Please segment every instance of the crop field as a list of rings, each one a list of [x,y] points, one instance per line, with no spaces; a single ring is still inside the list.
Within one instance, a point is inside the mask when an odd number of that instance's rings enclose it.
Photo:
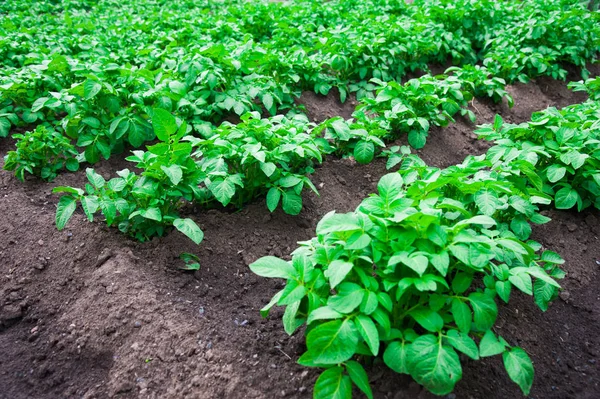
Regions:
[[[600,14],[598,1],[560,0],[491,1],[487,0],[263,0],[11,0],[0,3],[0,335],[0,398],[387,398],[600,398]]]

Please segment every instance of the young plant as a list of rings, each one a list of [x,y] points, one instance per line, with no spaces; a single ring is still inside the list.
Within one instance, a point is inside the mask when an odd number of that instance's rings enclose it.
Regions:
[[[600,209],[600,136],[598,127],[600,119],[600,104],[596,101],[591,100],[580,104],[571,105],[560,110],[552,107],[533,114],[531,121],[517,125],[503,123],[501,116],[496,117],[493,125],[483,125],[475,133],[488,140],[494,140],[497,145],[488,150],[488,158],[495,163],[509,164],[514,161],[527,163],[536,176],[531,176],[528,184],[540,187],[553,198],[555,207],[559,209],[570,209],[576,206],[579,211],[591,206]]]
[[[469,157],[463,164],[442,170],[428,167],[415,156],[407,156],[399,172],[386,175],[378,183],[378,193],[366,198],[353,213],[341,214],[330,212],[317,225],[316,236],[293,252],[291,262],[270,256],[262,258],[249,266],[259,276],[287,279],[286,286],[260,311],[265,317],[274,305],[284,306],[283,324],[286,332],[290,335],[306,323],[307,352],[297,361],[304,366],[326,368],[315,383],[314,394],[316,398],[351,398],[353,383],[371,399],[372,393],[366,371],[356,359],[380,356],[388,367],[399,373],[408,374],[434,394],[447,395],[462,377],[460,353],[474,360],[501,354],[509,377],[528,395],[533,381],[533,365],[525,351],[498,334],[493,330],[498,314],[497,297],[508,303],[513,288],[532,296],[543,311],[557,295],[559,286],[555,280],[565,275],[558,267],[564,261],[555,253],[547,250],[539,254],[542,245],[528,239],[531,230],[527,221],[542,223],[549,219],[539,215],[531,198],[510,181],[510,175],[490,170],[491,164],[482,157]]]
[[[266,194],[268,208],[272,213],[280,204],[285,212],[292,215],[298,215],[302,208],[301,192],[306,185],[316,193],[318,192],[307,175],[313,172],[314,165],[321,162],[323,150],[320,142],[307,133],[311,125],[305,116],[300,114],[287,117],[280,115],[262,119],[256,111],[242,115],[240,124],[235,125],[225,122],[214,130],[202,124],[204,139],[192,136],[183,138],[193,144],[195,151],[193,155],[197,160],[198,168],[204,175],[201,203],[207,205],[215,201],[224,206],[231,204],[240,207],[252,200]]]
[[[89,182],[85,190],[69,187],[56,187],[54,193],[67,193],[60,198],[56,215],[56,225],[59,230],[64,228],[75,210],[78,201],[89,221],[93,221],[95,213],[101,212],[108,226],[117,226],[119,230],[141,241],[146,241],[155,236],[162,236],[172,225],[198,245],[203,239],[203,233],[193,220],[179,217],[178,211],[185,201],[192,201],[198,194],[198,187],[202,176],[191,156],[192,144],[179,141],[188,131],[186,123],[178,120],[165,110],[154,108],[152,117],[154,132],[161,142],[148,147],[148,151],[135,151],[127,160],[134,162],[143,172],[139,175],[127,169],[117,172],[118,176],[107,181],[92,169],[88,168],[86,172]]]
[[[79,170],[79,163],[76,158],[77,152],[69,139],[51,128],[41,125],[34,130],[21,134],[14,134],[13,136],[17,141],[15,151],[9,151],[5,157],[4,169],[15,172],[16,177],[21,181],[25,181],[25,172],[47,181],[53,181],[61,170],[66,169],[72,172]]]

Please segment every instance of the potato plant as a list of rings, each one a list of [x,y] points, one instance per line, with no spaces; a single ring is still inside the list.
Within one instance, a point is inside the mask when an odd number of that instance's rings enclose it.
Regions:
[[[64,169],[74,172],[79,169],[79,163],[76,158],[77,152],[69,140],[63,134],[43,125],[38,125],[35,130],[27,132],[23,134],[14,134],[13,136],[17,141],[15,151],[9,151],[5,157],[5,163],[3,169],[13,171],[19,180],[24,181],[26,173],[33,175],[47,181],[51,181],[55,179],[59,172]]]
[[[509,377],[528,395],[534,376],[533,364],[524,350],[495,332],[494,327],[498,312],[498,300],[508,302],[514,288],[532,296],[543,311],[557,295],[559,286],[556,280],[565,276],[558,266],[564,262],[555,252],[541,250],[541,245],[528,239],[531,231],[528,222],[546,223],[549,219],[539,214],[536,203],[545,199],[521,191],[510,179],[511,174],[491,170],[491,163],[482,157],[468,157],[463,164],[442,170],[427,167],[417,157],[404,157],[400,171],[386,175],[379,181],[377,193],[364,200],[353,213],[341,214],[330,212],[318,224],[315,238],[301,243],[289,262],[269,255],[250,265],[252,272],[264,277],[286,279],[286,284],[261,311],[265,317],[273,306],[284,306],[283,325],[289,335],[305,324],[307,351],[297,361],[304,366],[325,368],[315,383],[314,398],[351,398],[353,384],[368,397],[372,397],[366,371],[357,359],[379,356],[389,368],[399,373],[408,374],[434,394],[449,394],[462,376],[460,353],[476,360],[483,357],[501,355]]]
[[[535,176],[530,177],[528,184],[540,187],[553,198],[554,206],[559,209],[569,209],[576,207],[580,211],[590,206],[600,209],[600,105],[597,101],[591,100],[586,102],[569,106],[559,110],[553,107],[533,114],[531,121],[517,125],[504,123],[501,117],[497,115],[493,125],[484,125],[474,133],[486,139],[495,141],[496,145],[488,151],[488,157],[493,163],[527,162],[529,169],[535,172]]]
[[[191,157],[192,147],[190,143],[179,141],[188,131],[187,123],[176,120],[167,110],[155,109],[152,116],[154,131],[160,142],[149,147],[147,151],[134,151],[128,160],[136,163],[136,166],[144,171],[139,175],[127,169],[117,172],[118,176],[107,181],[92,169],[88,168],[86,172],[89,182],[84,189],[69,187],[57,187],[52,191],[56,193],[66,193],[60,199],[56,214],[56,224],[59,231],[64,228],[73,214],[78,201],[89,221],[93,221],[96,213],[101,212],[108,226],[117,226],[119,230],[141,241],[145,241],[155,236],[161,236],[172,226],[198,244],[203,240],[203,233],[193,220],[179,217],[178,212],[184,201],[192,201],[197,194],[201,175]]]

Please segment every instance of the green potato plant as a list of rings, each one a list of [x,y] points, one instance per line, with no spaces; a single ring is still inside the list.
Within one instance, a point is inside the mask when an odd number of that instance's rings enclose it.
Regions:
[[[179,217],[178,210],[184,205],[184,201],[192,201],[198,194],[198,185],[203,177],[191,157],[192,144],[179,141],[188,131],[187,123],[179,121],[166,110],[154,109],[152,117],[154,131],[160,142],[149,147],[147,151],[135,151],[127,160],[136,163],[136,167],[144,171],[139,175],[127,169],[117,172],[118,176],[107,181],[90,167],[86,171],[89,182],[86,186],[85,190],[71,187],[56,187],[53,193],[65,193],[59,200],[56,215],[56,226],[61,231],[73,215],[78,201],[89,221],[93,221],[96,213],[101,212],[108,226],[117,226],[119,230],[141,241],[145,241],[157,236],[162,236],[170,227],[174,227],[197,244],[203,240],[203,232],[192,219]]]
[[[570,209],[576,206],[578,212],[592,205],[600,210],[600,104],[596,101],[590,100],[583,103],[571,105],[560,110],[552,107],[533,114],[531,121],[517,125],[504,123],[500,116],[496,116],[494,124],[482,126],[474,132],[481,137],[496,143],[486,154],[493,163],[527,162],[529,170],[534,172],[536,176],[530,176],[528,184],[541,188],[552,197],[554,205],[557,209]]]
[[[19,180],[24,181],[26,173],[33,175],[47,181],[51,181],[55,179],[60,171],[64,169],[75,173],[79,168],[79,163],[75,157],[78,154],[68,138],[53,129],[40,124],[36,129],[22,134],[14,134],[13,136],[17,141],[15,151],[9,151],[5,157],[4,169],[10,171],[14,171],[16,176]]]
[[[523,192],[511,180],[511,174],[492,170],[490,162],[482,157],[468,157],[463,164],[441,170],[428,167],[416,156],[404,156],[400,171],[383,176],[378,185],[378,192],[365,199],[354,212],[345,214],[329,213],[318,223],[315,238],[301,243],[289,262],[269,255],[250,265],[252,272],[264,277],[286,279],[286,284],[260,312],[265,316],[274,305],[284,306],[283,326],[290,335],[305,324],[307,350],[297,361],[304,366],[325,368],[315,383],[314,398],[351,398],[353,384],[371,399],[372,393],[366,371],[357,360],[380,356],[389,368],[399,373],[408,374],[434,394],[447,395],[462,377],[460,352],[473,360],[500,354],[509,377],[528,395],[533,379],[533,365],[526,352],[494,331],[498,310],[497,300],[508,302],[513,288],[532,296],[543,311],[557,295],[559,286],[556,280],[565,276],[559,267],[564,261],[553,251],[541,251],[541,245],[529,239],[531,231],[528,222],[544,223],[550,220],[537,212],[536,202],[546,203],[546,198]]]

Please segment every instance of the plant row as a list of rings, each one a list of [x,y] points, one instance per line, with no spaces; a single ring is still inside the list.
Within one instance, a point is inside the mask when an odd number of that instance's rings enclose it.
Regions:
[[[91,221],[97,211],[103,213],[107,223],[142,241],[164,233],[177,218],[177,210],[186,203],[194,203],[204,208],[233,205],[239,207],[258,197],[266,195],[268,209],[273,211],[280,205],[287,214],[297,215],[302,207],[302,191],[305,186],[317,191],[307,176],[326,154],[353,155],[359,163],[369,163],[391,137],[404,133],[415,147],[422,147],[430,125],[446,126],[458,112],[474,117],[467,105],[474,95],[486,95],[498,100],[504,96],[511,102],[502,79],[490,77],[485,67],[466,67],[447,70],[453,75],[423,76],[403,84],[379,82],[375,98],[363,98],[355,115],[356,120],[344,121],[339,118],[333,118],[315,127],[301,114],[263,118],[256,112],[244,114],[237,126],[225,121],[217,128],[204,124],[201,137],[191,135],[192,129],[185,121],[160,108],[146,110],[151,116],[153,131],[160,143],[146,147],[147,151],[134,150],[129,158],[143,173],[124,172],[130,185],[98,186],[95,178],[90,178],[91,185],[86,191],[69,188],[70,196],[65,196],[58,210],[57,225],[62,230],[75,208],[75,201],[79,200]],[[68,140],[55,131],[40,124],[37,129],[17,137],[17,149],[6,156],[5,169],[13,170],[21,180],[28,172],[51,181],[61,169],[75,170],[80,166],[73,157],[76,152]],[[137,184],[150,185],[139,193],[134,189]],[[89,168],[88,177],[97,175]],[[117,203],[130,205],[117,208]]]
[[[21,2],[4,3],[0,8],[6,15],[0,28],[3,37],[0,47],[4,68],[0,71],[0,136],[7,136],[11,127],[46,122],[73,140],[84,150],[79,159],[92,163],[122,151],[127,144],[137,148],[154,138],[149,109],[166,109],[187,122],[195,135],[201,135],[207,124],[216,123],[231,114],[241,115],[250,111],[275,113],[295,107],[294,98],[307,89],[323,94],[337,86],[343,101],[349,92],[356,92],[361,99],[375,88],[369,81],[372,77],[383,82],[399,81],[408,72],[427,69],[431,62],[445,63],[448,59],[464,64],[485,63],[493,76],[511,81],[543,74],[563,79],[567,73],[561,66],[564,61],[585,68],[585,62],[594,60],[600,47],[600,14],[591,12],[575,1],[528,1],[526,7],[516,3],[463,0],[457,3],[448,1],[422,1],[409,6],[401,2],[343,0],[325,3],[313,1],[277,2],[228,1],[225,5],[207,1],[140,2],[94,2],[79,0],[56,4]],[[142,16],[132,10],[140,7],[145,10]]]

